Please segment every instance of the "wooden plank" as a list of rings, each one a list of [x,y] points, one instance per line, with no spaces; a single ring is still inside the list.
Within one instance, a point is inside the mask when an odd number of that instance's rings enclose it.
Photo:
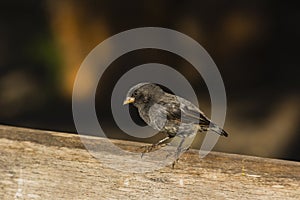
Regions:
[[[76,134],[70,134],[5,126],[0,126],[0,199],[300,199],[300,163],[288,161],[213,152],[203,159],[200,159],[197,150],[191,150],[183,155],[173,170],[169,165],[157,171],[145,173],[132,173],[118,171],[107,167],[99,160],[90,155]],[[113,142],[125,149],[134,149],[144,144],[140,143],[114,140]],[[110,162],[114,162],[118,155],[113,155]],[[86,137],[92,142],[96,138]]]

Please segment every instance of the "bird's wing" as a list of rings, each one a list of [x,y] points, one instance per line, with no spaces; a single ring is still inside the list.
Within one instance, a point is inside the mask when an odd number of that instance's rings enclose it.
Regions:
[[[151,127],[157,130],[161,130],[164,126],[167,121],[167,112],[166,107],[163,106],[158,104],[155,104],[151,106],[148,113],[150,121],[149,124]]]
[[[177,98],[180,103],[180,107],[182,114],[182,120],[193,120],[194,124],[195,122],[197,123],[201,126],[208,127],[206,126],[210,126],[209,130],[210,129],[220,135],[227,137],[228,135],[229,134],[217,125],[212,122],[205,116],[203,112],[198,109],[195,105],[188,101],[180,97],[177,97]]]
[[[194,123],[197,123],[201,125],[209,125],[210,123],[210,121],[204,114],[200,109],[193,104],[187,100],[183,98],[176,96],[177,100],[180,104],[181,118],[181,120]]]

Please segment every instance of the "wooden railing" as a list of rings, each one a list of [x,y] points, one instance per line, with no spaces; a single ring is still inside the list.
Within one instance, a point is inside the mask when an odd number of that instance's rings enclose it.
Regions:
[[[90,155],[85,148],[77,134],[72,134],[20,128],[5,126],[0,126],[0,199],[193,199],[300,199],[300,163],[288,161],[231,154],[212,152],[202,160],[196,150],[190,150],[181,157],[174,169],[170,166],[149,173],[132,173],[119,171],[106,167],[97,159]],[[114,143],[129,149],[138,147],[144,144],[129,141],[113,140]],[[94,137],[87,137],[92,141]]]

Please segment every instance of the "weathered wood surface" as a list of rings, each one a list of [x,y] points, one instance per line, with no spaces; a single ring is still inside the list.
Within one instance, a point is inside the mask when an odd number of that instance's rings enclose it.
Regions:
[[[200,159],[197,150],[192,150],[184,154],[174,169],[168,166],[156,171],[138,174],[118,171],[106,167],[98,160],[91,156],[81,143],[78,135],[28,129],[0,126],[0,199],[300,199],[300,162],[295,162],[246,156],[213,152],[203,159]],[[114,143],[128,149],[135,148],[142,145],[138,143],[115,140]]]

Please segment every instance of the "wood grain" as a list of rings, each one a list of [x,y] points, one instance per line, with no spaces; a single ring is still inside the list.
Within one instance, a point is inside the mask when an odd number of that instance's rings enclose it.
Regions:
[[[300,199],[300,163],[288,161],[213,152],[203,159],[199,158],[198,150],[191,150],[184,154],[173,169],[169,166],[152,172],[144,173],[134,173],[119,171],[110,168],[98,159],[94,158],[85,148],[77,134],[71,134],[4,126],[0,126],[0,199]],[[112,140],[117,145],[128,150],[135,149],[145,144],[126,141]],[[123,159],[117,155],[107,155],[105,162],[113,162],[117,159]],[[101,145],[101,139],[87,136],[85,141],[98,141],[93,145]]]

